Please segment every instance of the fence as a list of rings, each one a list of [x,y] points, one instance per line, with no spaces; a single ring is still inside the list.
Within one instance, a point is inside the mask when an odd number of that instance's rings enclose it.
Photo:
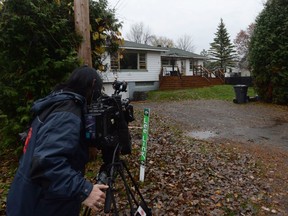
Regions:
[[[236,85],[240,84],[242,85],[246,85],[250,87],[253,86],[253,82],[252,77],[225,77],[225,84]]]

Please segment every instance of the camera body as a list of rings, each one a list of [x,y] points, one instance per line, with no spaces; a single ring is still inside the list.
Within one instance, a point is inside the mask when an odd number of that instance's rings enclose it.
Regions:
[[[130,205],[130,211],[131,215],[139,215],[138,209],[150,216],[152,215],[151,210],[147,205],[124,161],[120,159],[120,151],[122,155],[131,154],[132,149],[131,142],[131,138],[128,127],[129,122],[134,121],[134,114],[133,107],[130,103],[129,99],[122,99],[122,96],[118,93],[126,91],[127,83],[115,80],[112,85],[115,91],[111,96],[104,95],[100,97],[89,106],[86,114],[85,115],[85,128],[86,140],[99,149],[102,153],[103,164],[101,166],[96,179],[96,184],[106,184],[110,187],[106,191],[106,196],[104,208],[104,213],[109,213],[111,210],[111,205],[113,202],[113,207],[114,215],[118,215],[118,212],[114,195],[117,189],[113,184],[119,173],[123,181],[129,205]],[[133,184],[135,193],[132,192],[125,177],[127,175],[130,179],[129,183]],[[136,200],[136,193],[141,200],[140,206]],[[132,205],[132,198],[134,200],[136,207]],[[86,216],[86,209],[84,213]]]
[[[95,101],[92,101],[91,105],[89,106],[86,114],[85,115],[85,133],[86,139],[91,145],[96,147],[104,152],[113,149],[119,142],[121,149],[121,154],[131,154],[131,139],[128,127],[128,123],[134,120],[134,114],[133,107],[130,103],[130,99],[122,99],[122,97],[119,93],[126,90],[127,84],[126,82],[120,82],[116,80],[112,85],[115,91],[111,96],[104,95],[100,97]]]

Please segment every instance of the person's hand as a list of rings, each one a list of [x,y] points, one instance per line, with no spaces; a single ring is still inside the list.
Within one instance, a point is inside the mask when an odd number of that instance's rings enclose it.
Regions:
[[[101,184],[97,184],[95,185],[94,185],[92,190],[88,197],[83,201],[83,204],[92,209],[96,211],[97,211],[103,208],[105,201],[106,194],[102,191],[104,191],[109,187],[106,185]]]

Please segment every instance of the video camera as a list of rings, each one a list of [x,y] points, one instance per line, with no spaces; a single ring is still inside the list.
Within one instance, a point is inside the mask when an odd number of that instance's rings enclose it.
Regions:
[[[111,150],[115,148],[118,143],[120,147],[121,154],[131,154],[131,139],[130,134],[128,128],[128,123],[134,120],[134,114],[133,107],[130,103],[130,99],[122,99],[122,95],[118,94],[121,92],[125,92],[127,88],[127,83],[115,80],[112,84],[113,89],[115,90],[113,95],[111,96],[104,95],[99,97],[96,101],[92,101],[91,105],[89,106],[86,114],[85,115],[85,131],[86,139],[91,145],[96,147],[100,150],[102,150],[103,158],[104,162],[107,163],[111,162],[111,157],[106,154],[111,154]]]
[[[119,215],[115,196],[116,188],[114,184],[117,176],[120,176],[124,184],[131,215],[143,215],[138,212],[144,212],[148,216],[152,216],[152,211],[147,205],[137,185],[124,161],[120,159],[120,151],[122,155],[131,154],[132,149],[131,138],[128,127],[128,123],[134,120],[134,114],[133,107],[130,103],[129,99],[122,99],[120,92],[126,91],[127,83],[115,80],[112,85],[114,90],[115,90],[112,96],[103,95],[91,103],[85,116],[85,127],[86,139],[94,146],[101,150],[103,163],[96,178],[96,184],[107,184],[109,187],[106,192],[106,196],[104,208],[105,213],[111,213],[111,204],[113,204],[113,215]],[[87,207],[84,212],[84,216],[90,216],[91,210]],[[134,194],[128,184],[129,179],[134,189]],[[137,194],[141,201],[140,203],[136,199]],[[126,174],[130,178],[126,180]],[[132,201],[134,201],[134,207]]]

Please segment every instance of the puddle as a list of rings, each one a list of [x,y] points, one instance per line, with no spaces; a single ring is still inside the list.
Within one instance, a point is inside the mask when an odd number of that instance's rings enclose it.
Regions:
[[[217,134],[215,132],[211,131],[190,131],[192,132],[188,132],[187,135],[194,138],[199,139],[208,139],[216,136]]]

